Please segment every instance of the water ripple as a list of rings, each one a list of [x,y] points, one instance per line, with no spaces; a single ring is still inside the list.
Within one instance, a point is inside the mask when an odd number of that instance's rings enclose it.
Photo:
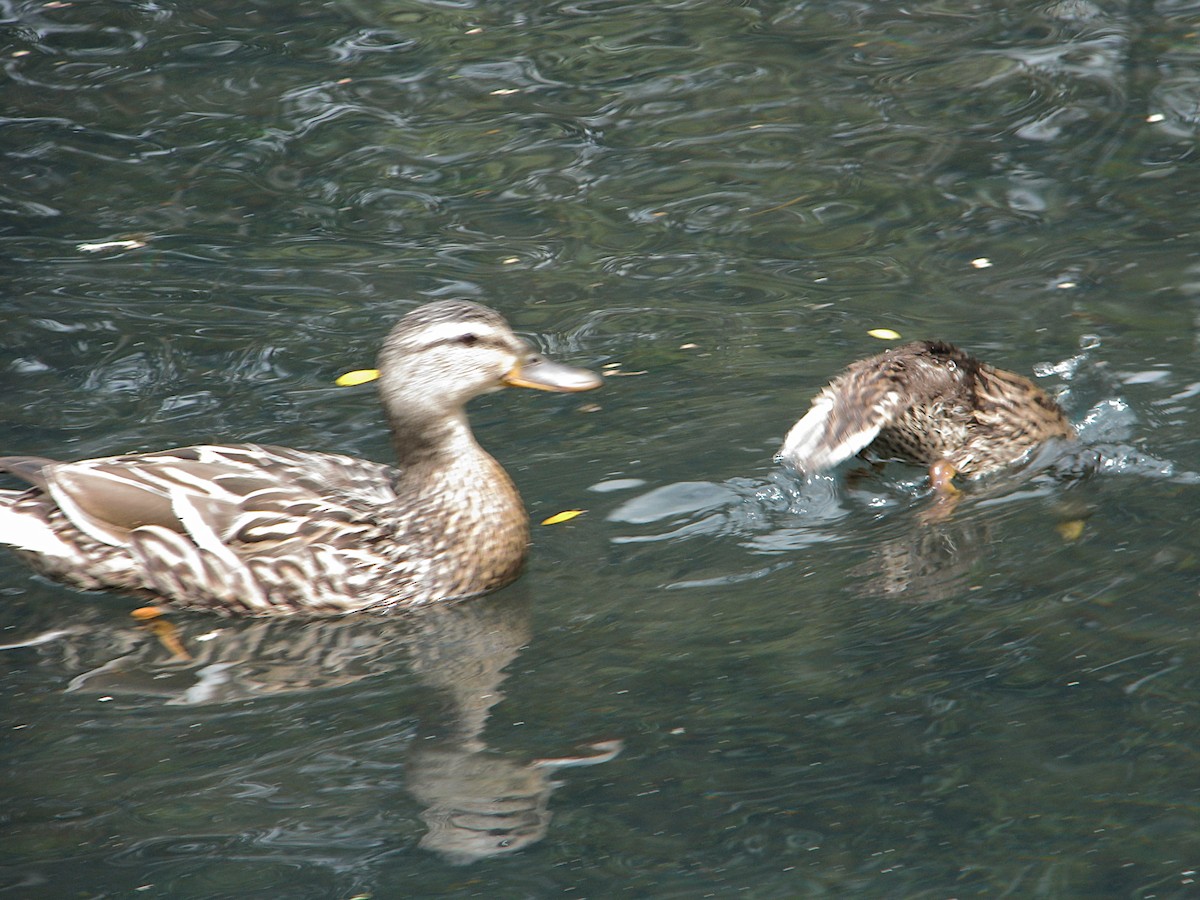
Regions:
[[[611,373],[594,397],[482,397],[471,410],[481,441],[503,460],[535,514],[587,507],[572,524],[537,530],[522,588],[536,600],[528,630],[483,629],[508,649],[418,657],[392,626],[280,627],[173,616],[194,657],[185,663],[124,616],[122,600],[50,586],[2,556],[7,789],[6,884],[17,895],[323,896],[472,894],[604,896],[615,882],[641,896],[1179,893],[1197,829],[1185,796],[1198,685],[1188,636],[1194,634],[1197,334],[1192,175],[1197,119],[1196,3],[873,4],[615,0],[111,4],[7,0],[1,260],[5,451],[83,456],[220,438],[266,440],[389,458],[388,434],[372,390],[335,389],[333,376],[369,364],[390,321],[422,300],[463,295],[497,306],[539,347]],[[971,487],[950,521],[924,524],[923,472],[906,466],[802,481],[770,462],[785,430],[832,371],[877,349],[867,329],[954,340],[1018,372],[1086,350],[1040,370],[1082,426],[1079,457]],[[592,777],[552,769],[616,735],[629,747]],[[511,860],[481,858],[537,841]]]

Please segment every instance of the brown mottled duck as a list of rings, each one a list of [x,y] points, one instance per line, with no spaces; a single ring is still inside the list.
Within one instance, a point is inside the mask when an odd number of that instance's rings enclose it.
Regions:
[[[0,543],[10,544],[40,572],[80,588],[131,590],[178,606],[245,615],[300,613],[325,614],[411,606],[486,592],[516,578],[526,553],[529,523],[521,499],[505,470],[475,441],[464,408],[471,398],[509,385],[561,392],[587,391],[602,383],[594,373],[557,364],[533,352],[495,311],[467,301],[441,301],[419,307],[401,319],[385,340],[378,361],[380,397],[392,430],[398,463],[395,467],[341,455],[252,444],[209,445],[72,462],[29,457],[0,457],[0,467],[33,487],[0,492]]]
[[[951,480],[957,473],[971,479],[992,473],[1019,461],[1040,444],[1054,438],[1071,439],[1076,435],[1057,403],[1026,377],[993,367],[942,341],[914,342],[851,364],[814,398],[810,411],[791,428],[777,457],[805,474],[817,473],[862,452],[881,459],[896,459],[929,467],[931,482],[938,491],[954,491]]]

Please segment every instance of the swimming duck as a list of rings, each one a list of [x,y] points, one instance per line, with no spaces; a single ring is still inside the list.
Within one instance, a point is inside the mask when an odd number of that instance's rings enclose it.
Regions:
[[[1012,465],[1042,443],[1053,438],[1070,439],[1076,435],[1057,403],[1026,377],[992,367],[948,343],[921,340],[851,364],[814,398],[811,410],[790,429],[777,456],[805,474],[817,473],[863,451],[882,459],[897,459],[930,467],[931,484],[939,491],[954,491],[952,480],[956,473],[973,479]]]
[[[507,386],[562,392],[589,391],[602,383],[594,373],[549,361],[517,337],[499,314],[475,303],[453,300],[425,304],[402,318],[386,338],[378,362],[380,396],[391,428],[398,464],[394,467],[341,455],[253,444],[209,445],[72,462],[30,457],[0,457],[0,468],[32,485],[29,489],[0,491],[0,543],[10,544],[40,572],[80,588],[132,590],[178,606],[245,615],[300,613],[324,614],[411,606],[484,592],[514,580],[526,554],[529,521],[508,473],[475,441],[463,407],[475,396]]]

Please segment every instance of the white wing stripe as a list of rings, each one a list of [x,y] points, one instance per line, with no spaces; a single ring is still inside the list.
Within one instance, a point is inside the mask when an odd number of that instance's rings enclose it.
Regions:
[[[4,505],[0,510],[0,542],[27,551],[57,557],[70,557],[73,553],[73,549],[56,536],[48,524],[37,519],[33,516],[17,512]]]
[[[176,487],[170,494],[172,508],[189,536],[194,541],[201,552],[206,552],[222,564],[224,570],[223,574],[232,585],[238,588],[239,598],[245,603],[264,607],[268,604],[256,580],[248,570],[243,560],[230,548],[223,541],[185,490]]]

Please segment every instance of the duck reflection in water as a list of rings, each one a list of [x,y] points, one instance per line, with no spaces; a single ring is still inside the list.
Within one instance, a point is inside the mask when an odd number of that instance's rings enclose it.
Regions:
[[[422,688],[417,733],[406,742],[404,778],[406,788],[424,807],[421,817],[429,828],[419,844],[456,865],[514,852],[544,839],[551,817],[549,802],[557,769],[608,762],[620,753],[621,741],[610,740],[588,745],[583,755],[521,761],[488,749],[482,735],[491,710],[504,696],[500,689],[508,667],[531,638],[530,603],[518,590],[505,595],[430,606],[402,615],[310,620],[217,620],[196,616],[181,616],[175,638],[191,658],[182,658],[174,641],[165,644],[138,627],[105,627],[55,632],[0,648],[11,653],[63,651],[68,667],[84,670],[71,679],[68,690],[92,692],[144,706],[147,697],[187,706],[243,703],[281,695],[321,694],[407,667]],[[286,781],[311,760],[288,755],[287,772],[261,774],[270,763],[257,759],[253,779]],[[382,723],[390,732],[385,747],[407,726]],[[315,742],[310,756],[315,759],[328,749]],[[372,753],[373,740],[357,741],[357,746]],[[406,721],[411,723],[412,704],[404,700]],[[62,667],[63,659],[55,653],[47,663]]]
[[[437,689],[444,713],[441,723],[424,722],[409,757],[408,788],[426,808],[421,817],[429,828],[419,845],[459,864],[513,852],[543,839],[551,816],[548,807],[550,793],[561,783],[550,779],[556,769],[603,763],[617,757],[623,745],[617,739],[590,744],[588,755],[520,762],[488,750],[481,737],[492,707],[504,697],[499,690],[506,669],[529,638],[528,607],[520,620],[489,621],[482,630],[473,602],[432,609],[421,641],[414,644],[410,665],[423,683]]]
[[[873,547],[868,559],[851,569],[851,574],[859,577],[852,591],[859,597],[888,599],[908,603],[922,603],[942,601],[962,596],[969,588],[969,579],[990,540],[990,530],[983,521],[964,521],[960,518],[908,522],[900,536],[882,541]]]

